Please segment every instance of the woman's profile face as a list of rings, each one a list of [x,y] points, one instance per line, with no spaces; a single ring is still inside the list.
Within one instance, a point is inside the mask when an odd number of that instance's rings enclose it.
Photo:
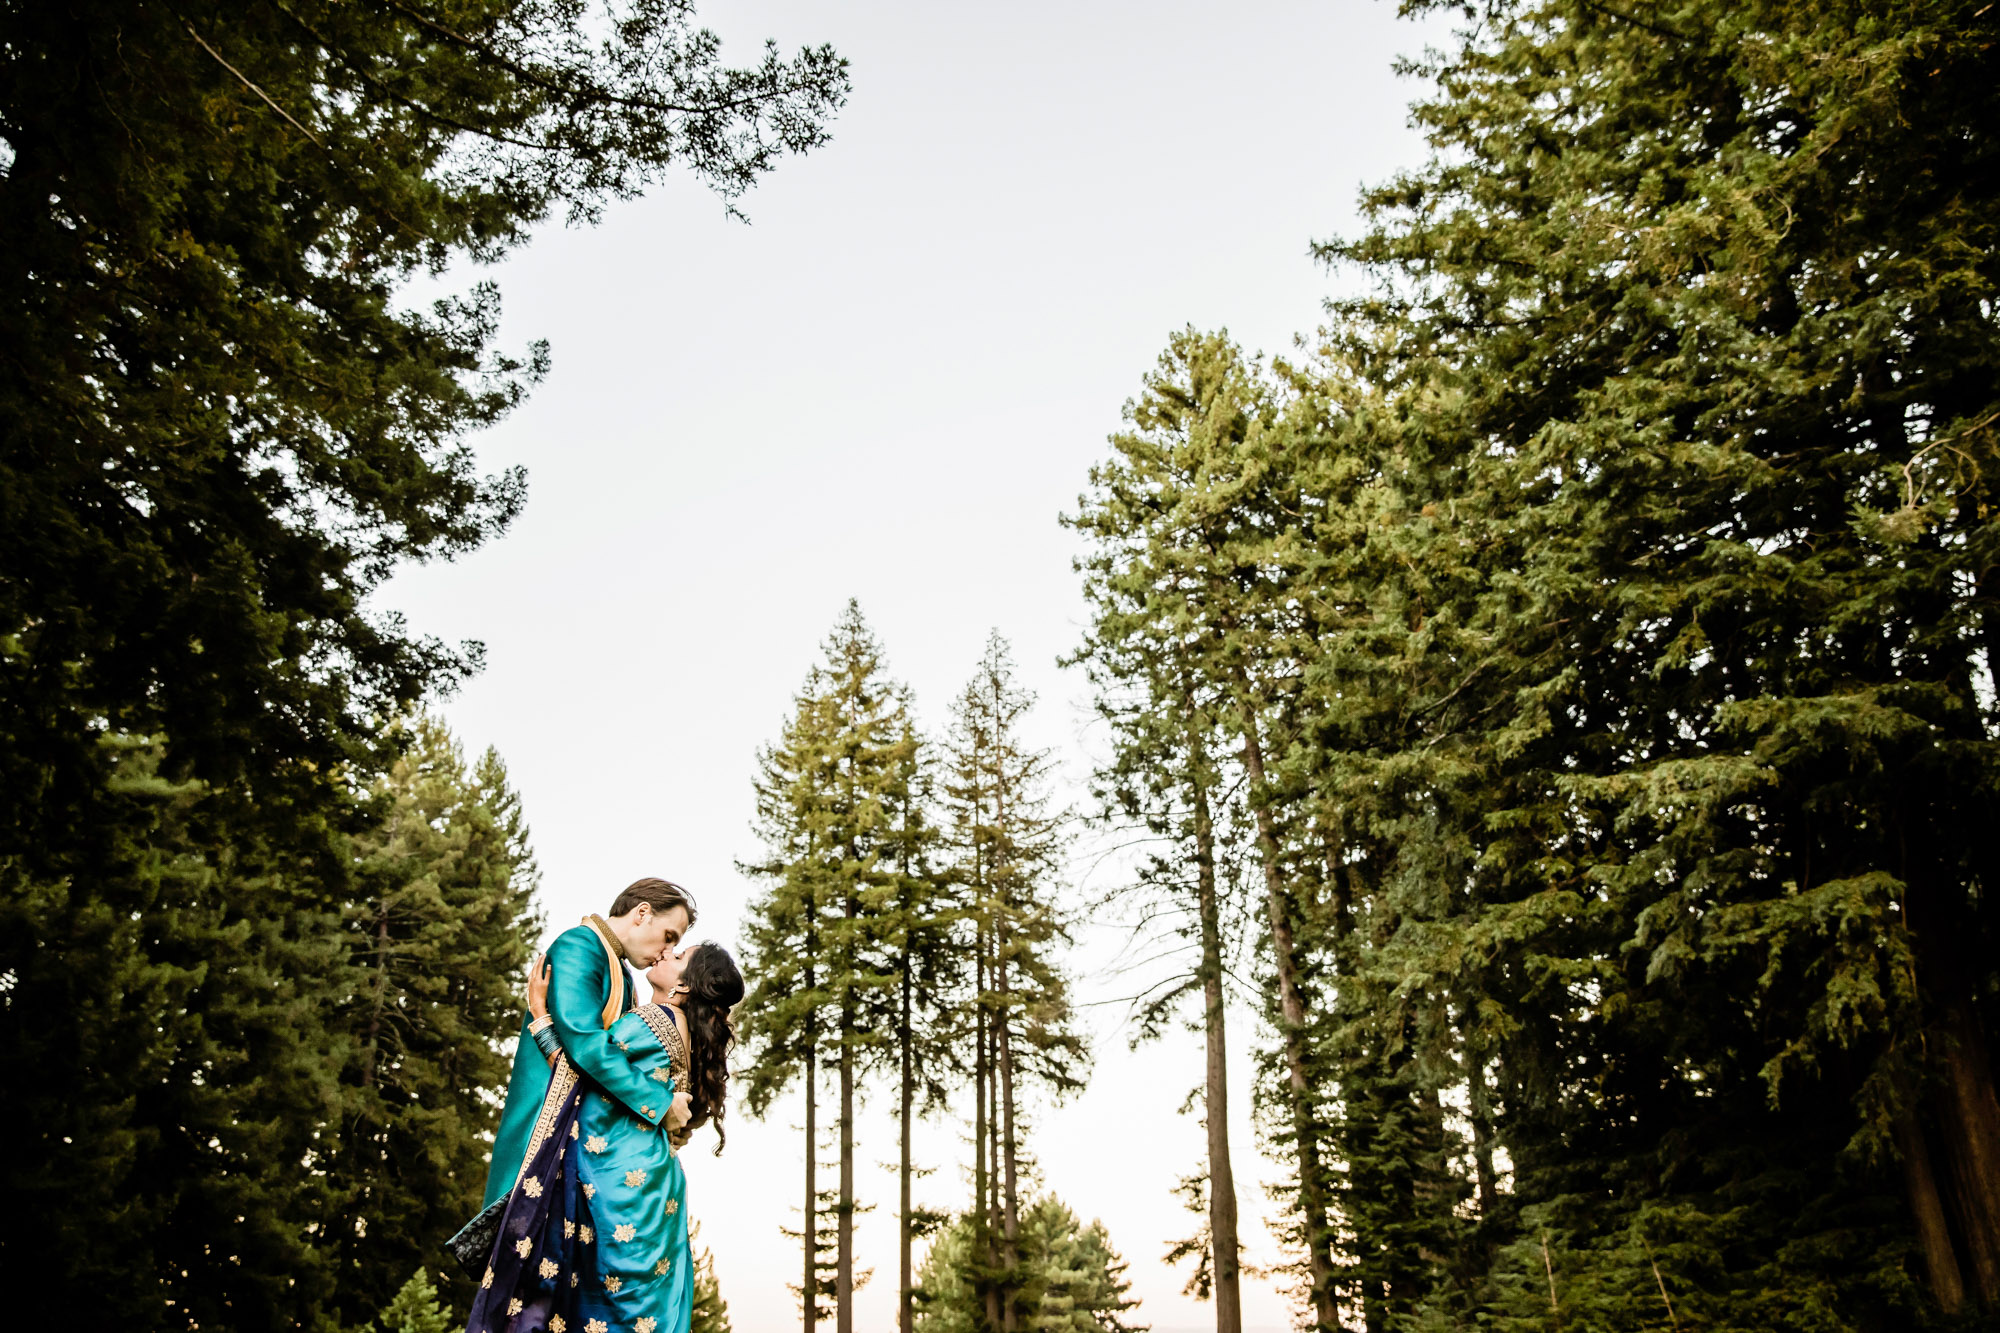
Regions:
[[[670,949],[644,974],[652,988],[652,1001],[664,1004],[679,983],[688,961],[699,945],[690,945],[677,951]]]

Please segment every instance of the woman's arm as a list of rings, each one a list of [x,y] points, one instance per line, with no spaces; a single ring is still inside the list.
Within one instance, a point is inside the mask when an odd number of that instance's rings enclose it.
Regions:
[[[549,1062],[554,1063],[561,1049],[556,1037],[547,1003],[550,978],[546,952],[536,955],[528,970],[527,994],[528,1007],[532,1017],[528,1030]]]

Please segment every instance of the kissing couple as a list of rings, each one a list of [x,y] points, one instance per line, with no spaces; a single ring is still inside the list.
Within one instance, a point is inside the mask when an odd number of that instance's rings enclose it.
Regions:
[[[558,937],[529,970],[528,1009],[494,1146],[482,1212],[449,1243],[453,1253],[479,1281],[466,1333],[688,1333],[692,1317],[693,1281],[684,1175],[675,1153],[702,1124],[713,1124],[722,1151],[731,1009],[744,996],[744,982],[729,952],[712,942],[681,947],[696,918],[687,890],[662,879],[646,878],[620,892],[605,916],[591,915]],[[652,1002],[636,1004],[634,968],[645,972]]]

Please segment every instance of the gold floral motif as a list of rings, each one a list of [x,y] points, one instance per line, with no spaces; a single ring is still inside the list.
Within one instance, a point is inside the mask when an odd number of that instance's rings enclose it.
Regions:
[[[648,1076],[662,1083],[671,1083],[672,1076],[666,1068],[662,1067],[653,1069]]]
[[[572,1124],[570,1137],[573,1139],[580,1137],[580,1126],[573,1120]]]
[[[576,1225],[574,1221],[570,1219],[565,1219],[564,1224],[564,1234],[566,1239],[575,1237]]]
[[[583,1244],[589,1244],[593,1242],[594,1235],[593,1228],[586,1224],[579,1227],[579,1237]]]
[[[559,1274],[559,1267],[552,1259],[544,1258],[539,1267],[539,1275],[545,1279],[551,1279]]]
[[[604,1277],[604,1286],[608,1292],[615,1295],[621,1290],[623,1283],[622,1279],[614,1275]]]
[[[530,1198],[539,1198],[543,1191],[542,1183],[537,1179],[532,1177],[523,1179],[522,1186],[523,1193]]]
[[[532,1243],[531,1239],[524,1237],[517,1242],[515,1247],[518,1255],[522,1258],[527,1258],[532,1250]]]
[[[655,1333],[657,1322],[654,1317],[646,1316],[634,1321],[634,1333]]]
[[[549,1324],[549,1333],[566,1333],[567,1324],[560,1315],[552,1315]]]
[[[671,1270],[671,1258],[670,1257],[662,1257],[658,1262],[654,1270],[655,1275],[664,1276]]]
[[[523,1308],[523,1302],[518,1298],[513,1298],[509,1300],[507,1313],[510,1317],[515,1316],[520,1314]]]
[[[608,1326],[602,1320],[592,1319],[586,1322],[586,1333],[608,1333]]]
[[[593,1153],[603,1153],[608,1146],[608,1142],[602,1135],[592,1135],[584,1144],[587,1150]]]
[[[614,1230],[614,1239],[619,1242],[630,1242],[636,1234],[636,1225],[627,1223],[618,1225]]]
[[[573,1289],[579,1284],[579,1274],[573,1270],[570,1275],[570,1285]]]
[[[645,1173],[640,1170],[632,1170],[625,1173],[624,1183],[629,1188],[639,1188],[645,1180]]]
[[[596,1188],[594,1184],[586,1183],[581,1186],[586,1199],[593,1200],[596,1192]]]
[[[489,1289],[493,1286],[494,1274],[492,1268],[489,1266],[485,1272],[481,1284],[482,1289]]]
[[[630,1047],[628,1043],[624,1041],[617,1041],[616,1044],[620,1050],[629,1053]]]
[[[680,1206],[680,1200],[676,1199],[669,1199],[666,1203],[664,1209],[665,1215],[670,1217],[676,1215]]]

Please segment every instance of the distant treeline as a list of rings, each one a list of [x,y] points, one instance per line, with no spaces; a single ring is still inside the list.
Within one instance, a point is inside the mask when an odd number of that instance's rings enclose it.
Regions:
[[[1116,750],[1101,776],[1107,807],[1159,839],[1152,877],[1202,943],[1211,1042],[1221,1043],[1232,923],[1252,923],[1250,977],[1272,1037],[1258,1053],[1258,1120],[1290,1171],[1283,1199],[1301,1304],[1319,1329],[1861,1330],[1982,1325],[2000,1311],[2000,1120],[1990,1047],[2000,1009],[2000,326],[2000,10],[1982,1],[1900,4],[1550,2],[1466,6],[1461,42],[1415,67],[1436,86],[1414,113],[1435,151],[1430,164],[1366,193],[1367,229],[1319,253],[1366,283],[1297,357],[1265,364],[1210,333],[1173,337],[1073,514],[1094,621],[1081,652]],[[1212,1143],[1206,1190],[1217,1296],[1237,1280],[1226,1141]]]

